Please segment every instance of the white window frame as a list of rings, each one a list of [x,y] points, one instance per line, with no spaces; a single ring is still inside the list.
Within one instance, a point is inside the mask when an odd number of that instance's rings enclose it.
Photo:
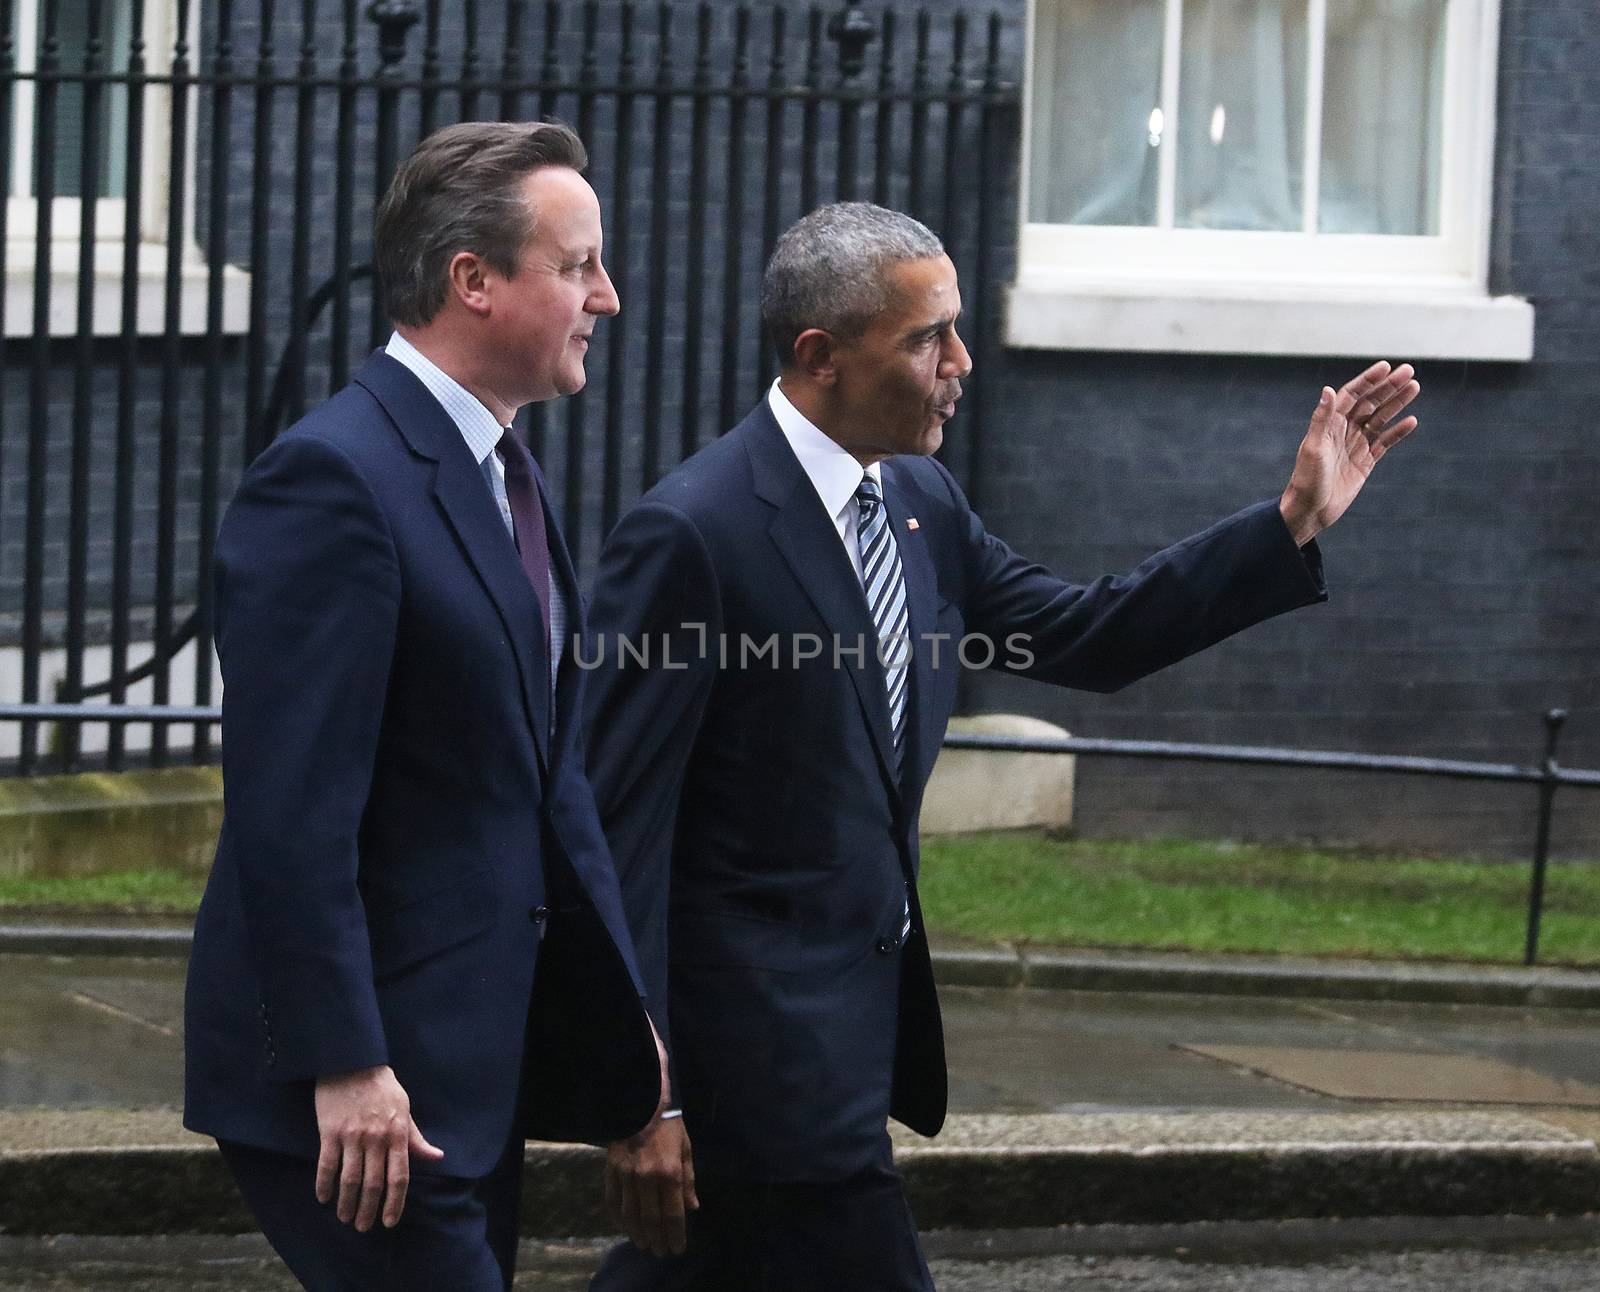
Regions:
[[[157,336],[166,330],[167,229],[171,180],[171,88],[163,84],[145,85],[137,257],[136,333]],[[26,337],[34,335],[34,294],[39,258],[36,197],[11,195],[12,176],[6,176],[7,226],[5,250],[5,337]],[[49,335],[69,336],[78,334],[78,288],[83,204],[77,196],[53,197],[51,207]],[[121,334],[126,201],[121,197],[96,197],[92,334],[108,336]],[[210,271],[194,235],[198,95],[190,90],[187,134],[190,154],[185,158],[183,232],[179,255],[179,333],[191,335],[205,333]],[[146,0],[143,31],[147,74],[168,75],[177,34],[176,0]],[[222,269],[222,332],[241,335],[248,330],[249,274],[229,264]],[[33,166],[34,84],[17,83],[13,127],[13,166],[26,176]],[[31,71],[36,65],[39,8],[52,0],[16,0],[16,57],[18,70]],[[199,2],[191,4],[188,41],[193,69],[199,41]]]
[[[1487,294],[1500,0],[1451,0],[1447,11],[1444,132],[1438,236],[1394,236],[1171,228],[1170,196],[1159,216],[1165,227],[1112,227],[1029,222],[1033,80],[1038,73],[1037,9],[1056,0],[1028,0],[1018,268],[1007,309],[1006,343],[1019,348],[1528,360],[1533,352],[1533,308],[1522,298]],[[1178,18],[1183,0],[1168,0],[1162,102],[1168,141],[1176,139]],[[1321,80],[1309,87],[1307,176],[1317,174]],[[1320,47],[1327,0],[1307,0],[1313,44]],[[1176,148],[1165,148],[1163,195],[1170,195]],[[1316,185],[1307,182],[1307,229],[1315,225]],[[1320,77],[1320,57],[1312,57],[1313,77]]]

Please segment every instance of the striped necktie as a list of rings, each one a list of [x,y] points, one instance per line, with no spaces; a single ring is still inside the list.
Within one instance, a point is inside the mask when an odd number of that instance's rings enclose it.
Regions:
[[[864,588],[879,642],[879,656],[884,666],[897,781],[903,760],[911,647],[905,589],[899,552],[890,527],[879,483],[869,474],[865,474],[855,494],[859,509],[858,536]],[[902,943],[910,931],[909,893],[906,896],[900,933]]]
[[[897,775],[902,761],[907,704],[910,645],[905,589],[899,553],[888,520],[879,483],[869,474],[865,474],[855,494],[859,509],[858,537],[866,595],[879,642],[879,656],[883,664]]]

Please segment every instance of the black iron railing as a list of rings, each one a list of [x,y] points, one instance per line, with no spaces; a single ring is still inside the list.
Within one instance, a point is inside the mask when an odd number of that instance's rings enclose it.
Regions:
[[[944,749],[1262,766],[1307,770],[1320,769],[1534,786],[1539,796],[1532,861],[1523,963],[1537,964],[1555,797],[1558,788],[1600,789],[1600,770],[1565,768],[1556,759],[1558,740],[1567,716],[1561,709],[1545,714],[1545,745],[1541,763],[1533,765],[1272,747],[1074,737],[1043,738],[954,733],[946,735]],[[25,722],[102,723],[118,726],[221,723],[221,706],[46,705],[0,704],[0,724]]]
[[[1600,771],[1563,768],[1556,759],[1559,736],[1568,714],[1556,708],[1545,714],[1545,749],[1538,766],[1408,756],[1263,747],[1069,737],[1042,739],[952,733],[946,739],[944,748],[1023,753],[1052,753],[1151,760],[1348,771],[1466,781],[1532,785],[1537,788],[1538,804],[1529,891],[1524,960],[1529,966],[1537,963],[1555,794],[1560,787],[1600,789]]]

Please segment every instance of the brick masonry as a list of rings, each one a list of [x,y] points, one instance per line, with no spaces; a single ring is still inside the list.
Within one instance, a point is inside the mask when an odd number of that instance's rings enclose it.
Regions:
[[[1582,0],[1506,0],[1503,11],[1493,279],[1495,290],[1529,296],[1537,310],[1536,356],[1530,364],[1421,363],[1423,432],[1386,461],[1351,514],[1324,539],[1331,603],[1266,625],[1113,697],[1053,692],[1007,679],[976,688],[982,707],[1022,708],[1086,735],[1253,743],[1533,762],[1542,748],[1541,712],[1557,705],[1571,711],[1561,755],[1570,766],[1600,766],[1600,449],[1593,418],[1600,380],[1600,29]],[[1073,577],[1131,568],[1145,553],[1282,486],[1317,389],[1356,370],[1350,361],[1013,352],[1001,356],[997,422],[983,438],[983,504],[989,526],[1022,550]],[[1078,826],[1087,834],[1200,833],[1525,854],[1533,839],[1532,791],[1328,774],[1208,769],[1085,759],[1080,761]],[[1584,790],[1558,799],[1556,850],[1566,854],[1600,855],[1600,796]]]

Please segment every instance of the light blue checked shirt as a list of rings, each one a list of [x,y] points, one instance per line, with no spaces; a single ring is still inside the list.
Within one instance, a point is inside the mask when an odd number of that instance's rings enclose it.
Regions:
[[[505,429],[476,397],[433,363],[396,331],[385,346],[385,352],[412,371],[439,403],[459,429],[474,460],[478,463],[501,513],[508,535],[514,536],[514,525],[505,484],[505,468],[496,448]],[[550,564],[550,665],[552,694],[564,651],[567,623],[567,608],[553,559]]]

